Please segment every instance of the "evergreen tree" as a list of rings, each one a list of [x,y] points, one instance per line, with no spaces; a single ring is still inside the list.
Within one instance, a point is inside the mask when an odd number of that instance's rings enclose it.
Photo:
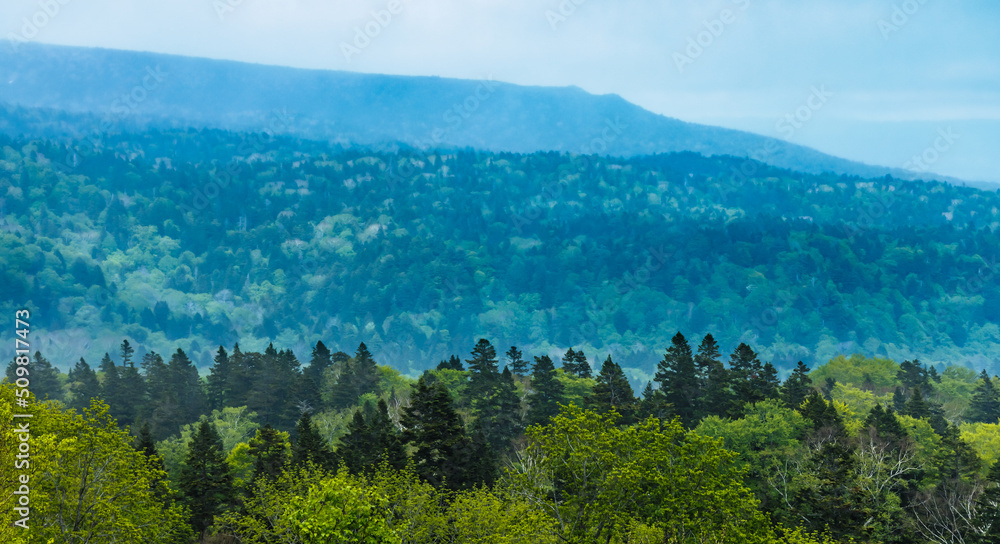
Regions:
[[[29,366],[30,390],[32,397],[39,401],[46,400],[64,401],[64,393],[59,376],[61,371],[53,366],[37,349]],[[6,373],[8,381],[13,383],[19,378],[16,374],[16,366],[12,360],[7,368]]]
[[[279,476],[288,464],[288,456],[287,451],[289,447],[282,433],[266,424],[257,430],[254,437],[249,442],[249,454],[254,460],[254,468],[253,479],[263,478],[274,480]]]
[[[412,446],[415,469],[422,478],[435,486],[447,486],[453,489],[461,488],[464,484],[469,441],[459,416],[455,410],[451,396],[443,384],[439,382],[430,382],[424,373],[413,387],[410,405],[403,412],[401,423],[404,429],[403,440]]]
[[[473,407],[474,412],[479,412],[489,408],[491,392],[495,387],[499,377],[498,368],[498,363],[495,349],[487,339],[479,339],[471,354],[472,358],[466,360],[469,376],[469,380],[465,392],[467,399],[467,404]]]
[[[762,367],[762,371],[751,380],[751,384],[754,391],[754,397],[763,400],[772,399],[776,399],[780,397],[780,382],[777,371],[771,362],[765,362]]]
[[[387,404],[380,399],[375,409],[365,416],[362,409],[356,410],[347,432],[341,439],[335,456],[353,473],[371,472],[383,464],[401,470],[406,464],[407,458],[404,446],[389,416]]]
[[[596,380],[592,395],[585,400],[586,407],[600,413],[606,413],[614,409],[622,416],[620,422],[624,425],[630,425],[636,421],[639,407],[632,388],[627,378],[619,365],[613,361],[610,354],[603,364]]]
[[[144,422],[140,428],[139,433],[136,437],[134,446],[136,450],[144,453],[149,463],[150,467],[156,470],[160,470],[165,471],[165,468],[162,457],[155,448],[155,443],[151,434],[149,425]],[[151,487],[155,489],[159,487],[160,481],[154,480]]]
[[[96,373],[82,357],[69,372],[68,376],[69,380],[69,386],[72,393],[72,398],[69,403],[69,407],[74,409],[81,413],[90,406],[92,398],[101,398],[101,393],[100,384]]]
[[[874,427],[879,436],[889,441],[894,444],[900,444],[908,435],[891,407],[883,409],[882,405],[876,403],[865,420],[864,427]]]
[[[177,403],[179,420],[180,424],[196,421],[199,417],[207,412],[208,404],[207,396],[204,390],[202,382],[196,367],[182,349],[178,348],[167,365],[167,372],[170,393]]]
[[[906,403],[903,414],[916,418],[929,418],[932,414],[931,409],[925,401],[920,387],[914,387],[909,399]]]
[[[697,408],[697,416],[699,420],[710,415],[725,416],[729,414],[732,408],[733,399],[730,384],[729,372],[725,367],[720,358],[721,354],[717,343],[711,334],[706,334],[699,346],[695,361],[699,385],[700,397]]]
[[[562,358],[562,368],[566,374],[586,378],[591,378],[592,372],[589,363],[583,351],[576,351],[572,348],[569,348]]]
[[[529,407],[525,422],[529,425],[546,425],[550,419],[559,413],[559,405],[564,399],[564,388],[562,383],[558,380],[556,370],[550,357],[546,355],[536,356],[532,376],[531,385],[533,392],[528,396]]]
[[[473,428],[477,432],[494,453],[504,453],[509,450],[513,439],[520,434],[523,429],[523,425],[521,417],[520,400],[518,396],[513,376],[509,368],[505,367],[504,371],[495,382],[494,386],[487,392],[481,402],[477,404],[478,408]]]
[[[371,392],[378,394],[378,375],[377,366],[365,344],[361,342],[353,360],[344,361],[337,383],[334,389],[333,402],[335,408],[345,408],[354,404],[361,395]]]
[[[164,439],[178,432],[181,425],[187,423],[186,417],[183,413],[175,392],[175,385],[172,380],[170,370],[160,355],[155,352],[149,352],[143,356],[141,365],[146,378],[147,390],[149,399],[141,413],[142,418],[150,425],[152,436],[158,440]]]
[[[439,370],[456,370],[460,371],[464,370],[461,360],[457,355],[451,355],[449,359],[440,361],[436,368]]]
[[[142,403],[146,395],[146,385],[145,381],[132,361],[134,350],[129,344],[127,340],[123,340],[120,350],[123,363],[119,374],[120,383],[124,393],[119,398],[119,424],[124,427],[131,426],[139,416],[139,411],[143,408]]]
[[[212,524],[215,516],[223,511],[232,500],[233,494],[233,480],[228,463],[226,462],[221,438],[212,424],[203,419],[196,429],[188,446],[187,454],[181,467],[179,483],[183,497],[183,501],[190,511],[192,525],[197,532],[202,533]]]
[[[292,447],[292,464],[298,466],[310,463],[320,467],[328,468],[332,466],[332,452],[314,424],[308,411],[304,411],[298,421],[295,428],[295,441]]]
[[[740,343],[736,349],[730,357],[730,372],[733,393],[735,398],[731,415],[735,418],[742,417],[745,405],[765,400],[772,391],[772,380],[776,380],[776,376],[770,376],[765,371],[765,367],[758,358],[756,353],[745,343]]]
[[[1000,544],[1000,461],[995,461],[992,466],[984,483],[984,490],[978,497],[975,510],[974,525],[980,533],[978,544]]]
[[[325,381],[325,376],[328,370],[333,365],[332,355],[328,348],[321,342],[317,342],[313,349],[309,365],[303,369],[296,395],[305,408],[319,411],[323,406],[321,391],[322,387]]]
[[[832,403],[828,403],[817,391],[813,390],[802,405],[799,410],[802,415],[813,423],[814,430],[818,431],[824,429],[832,429],[833,433],[837,435],[843,435],[846,431],[841,417]]]
[[[300,399],[296,398],[297,388],[300,382],[300,365],[293,352],[284,350],[278,352],[270,343],[264,354],[254,362],[254,378],[247,404],[248,408],[256,412],[263,423],[269,423],[279,429],[290,429],[299,415],[300,411],[297,406]]]
[[[647,382],[642,394],[642,399],[639,405],[639,411],[640,419],[655,418],[663,422],[674,417],[673,407],[666,399],[666,395],[659,389],[654,389],[651,382]]]
[[[220,345],[214,358],[214,362],[207,379],[207,394],[210,408],[214,410],[220,410],[226,406],[230,406],[230,399],[229,388],[232,384],[230,374],[231,370],[229,357],[224,347]]]
[[[974,423],[997,423],[1000,418],[1000,393],[984,369],[979,376],[981,381],[975,389],[966,414],[967,421]]]
[[[228,378],[224,389],[225,393],[226,404],[230,406],[243,406],[248,404],[248,398],[251,394],[254,377],[256,373],[255,365],[259,358],[258,354],[246,354],[241,351],[238,343],[235,343],[232,353],[228,356]]]
[[[99,365],[99,371],[103,374],[103,379],[101,383],[101,397],[109,406],[109,413],[118,420],[119,408],[122,403],[123,390],[121,384],[119,370],[110,357],[106,352]]]
[[[656,373],[654,377],[666,397],[666,401],[672,405],[675,415],[680,417],[682,424],[689,428],[693,427],[697,423],[699,396],[699,387],[694,359],[690,346],[684,336],[678,331],[671,340],[671,346],[658,364]]]
[[[506,353],[508,367],[509,367],[514,375],[522,377],[528,373],[528,363],[523,357],[522,352],[515,346],[511,346],[509,350]]]
[[[797,409],[806,399],[812,390],[812,381],[808,374],[810,369],[801,361],[799,361],[792,373],[783,385],[781,392],[782,399],[786,406],[793,409]]]
[[[892,401],[894,410],[898,413],[904,414],[905,410],[906,402],[906,397],[901,387],[896,386],[894,390],[893,395]]]

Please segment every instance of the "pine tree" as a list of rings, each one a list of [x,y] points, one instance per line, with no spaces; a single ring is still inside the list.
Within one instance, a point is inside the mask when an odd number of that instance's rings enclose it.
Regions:
[[[287,451],[289,446],[281,432],[267,424],[257,430],[254,437],[248,442],[249,454],[254,460],[254,468],[253,479],[263,478],[274,480],[279,476],[288,464],[288,456]]]
[[[905,411],[902,413],[911,417],[918,418],[929,418],[932,414],[931,409],[925,401],[920,387],[914,387],[911,395],[905,406]]]
[[[810,369],[801,361],[799,361],[792,373],[782,386],[781,391],[781,397],[786,406],[792,409],[797,409],[806,399],[812,390],[812,381],[808,374]]]
[[[755,392],[754,396],[760,400],[775,399],[780,397],[780,382],[777,371],[771,362],[765,362],[762,367],[762,371],[751,380],[752,387]]]
[[[227,384],[224,389],[226,393],[226,404],[230,406],[243,406],[248,404],[248,399],[250,395],[256,370],[255,365],[259,357],[253,354],[244,354],[240,349],[239,344],[235,342],[233,350],[228,359],[229,365]]]
[[[229,388],[231,385],[231,379],[230,374],[231,370],[229,357],[224,347],[220,345],[214,358],[214,363],[207,378],[207,394],[210,408],[214,410],[220,410],[225,407],[230,405],[230,399]]]
[[[620,422],[624,425],[629,425],[635,422],[638,415],[638,402],[634,395],[633,390],[627,378],[619,365],[613,361],[610,354],[603,364],[596,380],[592,395],[585,400],[586,407],[600,413],[606,413],[614,409],[622,416]]]
[[[711,334],[706,334],[699,346],[695,361],[700,393],[700,397],[697,406],[697,416],[699,420],[710,415],[725,416],[730,412],[733,400],[730,385],[729,373],[720,359],[721,355],[717,343]]]
[[[377,366],[365,344],[361,342],[353,360],[345,361],[334,390],[333,403],[335,408],[345,408],[354,404],[361,395],[371,392],[378,394],[378,375]]]
[[[812,422],[814,430],[831,429],[838,435],[843,435],[846,431],[841,417],[832,403],[828,403],[817,391],[813,390],[799,409],[800,412],[804,417]]]
[[[461,360],[457,355],[451,355],[448,360],[444,360],[440,361],[436,368],[439,370],[456,370],[460,371],[464,370]]]
[[[562,368],[566,374],[584,378],[591,378],[592,372],[589,363],[583,351],[576,351],[572,348],[569,348],[562,358]]]
[[[141,417],[149,423],[153,439],[162,440],[178,432],[181,425],[187,422],[175,393],[170,370],[160,355],[155,352],[149,352],[143,356],[141,365],[146,378],[147,390],[149,399],[141,413]]]
[[[730,374],[732,378],[732,387],[735,398],[734,408],[730,415],[734,417],[742,417],[744,406],[778,396],[778,381],[776,371],[771,363],[762,364],[753,350],[746,343],[740,343],[730,358]]]
[[[528,396],[529,407],[525,422],[529,425],[547,425],[550,419],[559,413],[559,404],[563,402],[564,388],[562,384],[558,379],[555,367],[550,357],[546,355],[536,356],[532,376],[531,385],[533,392]]]
[[[308,411],[304,411],[297,423],[295,429],[295,441],[292,447],[292,464],[298,466],[310,463],[320,467],[327,468],[331,467],[333,459],[332,452],[314,424]]]
[[[522,352],[515,346],[511,346],[509,350],[506,353],[508,367],[509,367],[514,375],[521,377],[525,376],[528,372],[528,363],[523,357]]]
[[[376,408],[366,415],[362,409],[356,410],[352,420],[348,425],[347,432],[340,440],[340,445],[335,452],[337,459],[341,462],[353,473],[369,473],[384,464],[397,469],[403,468],[407,460],[404,446],[389,417],[387,403],[380,399]]]
[[[666,401],[672,405],[675,414],[680,417],[682,424],[689,428],[693,427],[697,422],[697,407],[700,395],[694,358],[690,347],[684,336],[679,332],[671,339],[671,346],[658,364],[656,373],[654,377],[666,397]]]
[[[72,393],[72,399],[69,404],[69,407],[76,410],[81,413],[89,407],[92,399],[101,397],[100,385],[96,373],[82,357],[69,372],[68,376],[69,380],[69,386]]]
[[[64,392],[59,377],[60,373],[59,369],[54,367],[37,349],[29,366],[30,372],[30,387],[31,395],[37,400],[64,400]],[[16,381],[17,377],[13,374],[15,365],[11,364],[7,370],[7,375],[10,382]]]
[[[882,405],[876,403],[863,423],[865,427],[874,427],[878,435],[894,444],[900,444],[908,435],[891,407],[883,409]]]
[[[997,423],[1000,418],[1000,393],[984,369],[979,376],[981,381],[975,389],[966,414],[967,421],[974,423]]]
[[[198,533],[204,532],[213,522],[214,517],[231,503],[233,495],[233,480],[228,463],[226,462],[221,439],[213,425],[203,419],[196,429],[188,446],[187,454],[181,467],[179,483],[183,499],[191,514],[191,524]]]

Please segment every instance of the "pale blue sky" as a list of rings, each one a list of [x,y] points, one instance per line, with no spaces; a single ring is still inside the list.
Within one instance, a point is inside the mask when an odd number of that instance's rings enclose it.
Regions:
[[[698,0],[353,0],[174,0],[142,3],[120,0],[7,0],[0,5],[1,37],[23,35],[37,42],[130,49],[302,67],[384,73],[494,79],[529,85],[576,85],[594,93],[616,93],[652,111],[685,120],[747,130],[785,139],[850,159],[889,166],[910,167],[910,159],[938,143],[929,170],[972,180],[1000,181],[1000,32],[1000,3],[987,0],[948,2],[941,0],[872,1]],[[354,43],[357,31],[367,26],[373,39]],[[827,95],[824,102],[814,98],[809,102],[815,86]],[[777,124],[786,114],[808,121]],[[942,152],[941,130],[954,136]],[[34,33],[25,20],[44,21]],[[46,4],[54,15],[39,15]],[[344,54],[344,43],[358,48]]]

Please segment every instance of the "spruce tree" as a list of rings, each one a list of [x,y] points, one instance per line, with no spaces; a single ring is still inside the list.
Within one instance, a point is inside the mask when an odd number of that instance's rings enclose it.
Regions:
[[[1000,395],[994,383],[984,369],[979,376],[981,382],[976,386],[966,414],[967,421],[974,423],[997,423],[1000,418]]]
[[[812,381],[808,374],[810,369],[800,360],[791,374],[781,388],[781,397],[786,406],[792,409],[797,409],[806,399],[812,390]]]
[[[511,441],[520,434],[523,428],[520,405],[513,376],[509,368],[505,368],[495,382],[492,388],[486,392],[481,402],[477,403],[476,417],[473,424],[473,429],[480,434],[483,439],[493,452],[500,454],[507,452],[511,446]]]
[[[191,516],[191,525],[199,533],[203,533],[213,522],[215,516],[221,512],[232,502],[233,492],[233,479],[223,451],[222,441],[213,425],[203,419],[196,429],[188,446],[187,454],[181,467],[179,483],[183,497],[183,501],[188,508]]]
[[[429,381],[425,372],[413,387],[410,406],[405,409],[400,421],[404,429],[403,440],[413,447],[413,460],[417,474],[436,487],[446,485],[454,490],[464,486],[468,440],[461,420],[453,405],[453,399],[443,384]]]
[[[119,370],[110,357],[106,352],[99,365],[99,371],[104,375],[101,384],[101,399],[109,405],[109,412],[112,417],[118,418],[123,390],[121,386]]]
[[[583,351],[577,351],[570,347],[562,358],[562,368],[566,374],[584,378],[591,378],[592,372],[589,363]]]
[[[759,402],[760,400],[775,399],[780,397],[780,382],[777,371],[771,362],[767,362],[763,364],[761,372],[752,378],[751,383],[755,398],[760,399],[754,402]]]
[[[666,399],[666,395],[659,389],[654,389],[651,382],[648,381],[642,393],[642,398],[639,404],[639,417],[643,420],[651,417],[660,420],[661,424],[666,421],[674,417],[673,408]]]
[[[495,388],[499,377],[498,368],[498,363],[495,349],[487,339],[479,339],[471,354],[471,359],[466,360],[469,376],[469,380],[465,392],[467,404],[473,407],[474,412],[481,412],[484,408],[488,409],[490,393]]]
[[[149,352],[143,356],[141,365],[146,378],[148,396],[149,400],[141,413],[142,418],[149,423],[154,439],[161,440],[177,433],[181,425],[187,422],[176,395],[174,384],[171,378],[170,370],[160,355],[155,352]]]
[[[371,392],[378,395],[378,375],[377,366],[365,344],[361,342],[353,360],[344,361],[337,383],[334,388],[333,403],[335,408],[345,408],[354,404],[361,395]]]
[[[873,427],[879,436],[893,444],[899,445],[906,439],[907,434],[892,408],[884,408],[879,404],[876,403],[865,420],[864,427]]]
[[[923,395],[919,386],[915,386],[913,389],[909,399],[906,403],[904,412],[901,412],[905,415],[919,419],[924,418],[930,418],[932,414],[931,409],[925,401]]]
[[[383,464],[398,469],[405,467],[407,459],[404,446],[388,414],[388,407],[384,400],[380,399],[375,409],[366,415],[362,409],[356,410],[344,436],[340,440],[340,444],[335,453],[335,457],[353,473],[370,473]]]
[[[69,386],[72,393],[72,398],[69,403],[69,407],[74,409],[81,413],[89,407],[92,399],[101,397],[100,385],[96,373],[82,357],[69,372],[68,376],[69,380]]]
[[[64,392],[59,378],[60,370],[54,366],[36,350],[34,357],[30,364],[30,387],[31,395],[37,400],[64,400]],[[13,383],[18,378],[12,373],[15,365],[11,364],[7,370],[8,380]]]
[[[532,375],[531,386],[533,392],[528,396],[529,407],[525,422],[529,425],[546,425],[553,416],[558,415],[560,409],[559,404],[564,401],[564,386],[558,379],[555,367],[550,357],[546,355],[536,356]]]
[[[122,364],[119,376],[121,386],[124,393],[120,396],[119,419],[119,424],[123,426],[131,426],[136,421],[143,406],[142,402],[146,396],[146,383],[133,362],[132,357],[134,350],[130,345],[127,340],[123,340],[120,349]]]
[[[514,375],[521,377],[525,376],[528,372],[528,363],[525,359],[524,361],[522,352],[515,346],[511,346],[506,353],[508,367],[509,367]]]
[[[444,360],[440,361],[436,368],[439,370],[456,370],[460,371],[464,370],[461,360],[457,355],[451,355],[448,360]]]
[[[267,424],[257,430],[254,437],[249,442],[249,454],[254,460],[254,468],[253,479],[263,478],[274,480],[279,476],[288,464],[288,456],[287,451],[289,446],[280,432]]]
[[[772,365],[768,369],[759,360],[756,353],[745,343],[740,343],[730,358],[730,374],[732,378],[732,387],[735,399],[731,416],[736,417],[742,417],[745,405],[759,402],[776,393],[776,387],[777,377]]]
[[[678,331],[671,340],[671,346],[666,352],[663,358],[658,364],[656,373],[654,377],[666,397],[666,401],[672,405],[675,415],[680,417],[682,424],[689,428],[693,427],[697,423],[699,395],[697,373],[693,355],[687,339]]]
[[[636,421],[639,407],[632,388],[627,378],[619,365],[608,355],[596,379],[596,384],[591,395],[585,401],[586,407],[600,413],[606,413],[614,409],[622,416],[620,422],[624,425],[630,425]]]
[[[309,411],[304,411],[298,421],[295,428],[295,441],[292,447],[292,457],[291,461],[293,465],[299,466],[311,463],[319,467],[331,468],[333,459],[332,452],[312,421]]]

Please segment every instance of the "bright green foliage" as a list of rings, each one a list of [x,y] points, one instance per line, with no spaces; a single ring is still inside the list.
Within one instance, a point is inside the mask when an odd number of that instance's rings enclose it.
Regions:
[[[183,495],[183,503],[189,508],[191,526],[200,534],[212,524],[215,516],[223,511],[233,500],[233,478],[226,460],[221,438],[208,420],[202,420],[196,429],[188,446],[188,451],[180,471],[179,488]]]
[[[366,481],[355,479],[344,468],[331,478],[327,478],[311,485],[306,496],[293,498],[284,511],[282,519],[300,539],[303,544],[326,544],[334,542],[348,544],[394,544],[402,542],[400,535],[389,526],[388,501],[374,489],[366,485]]]
[[[483,488],[478,488],[457,494],[448,506],[447,515],[449,520],[448,541],[458,543],[523,544],[544,544],[557,542],[553,529],[554,521],[539,510],[502,489],[498,492]]]
[[[559,413],[559,406],[564,400],[564,385],[558,380],[556,370],[550,357],[546,355],[536,356],[532,374],[531,385],[533,392],[528,396],[529,408],[526,418],[527,425],[546,424],[553,417]]]
[[[15,396],[13,387],[3,383],[0,388],[0,438],[4,446],[0,468],[0,487],[3,491],[4,509],[0,517],[0,534],[6,542],[41,544],[87,542],[112,542],[130,544],[187,542],[190,536],[183,510],[173,502],[165,484],[166,474],[133,446],[133,438],[109,418],[107,406],[97,400],[82,414],[64,411],[50,404],[33,404],[17,413],[31,413],[30,466],[15,469],[9,445],[17,443],[11,411]],[[11,526],[14,514],[11,493],[21,484],[14,479],[21,474],[27,474],[31,491],[29,532]]]
[[[834,357],[827,362],[816,367],[810,375],[813,382],[819,384],[824,383],[827,378],[832,378],[838,382],[859,387],[889,388],[897,385],[897,374],[900,369],[900,365],[891,359],[883,358],[868,358],[860,354],[854,354],[849,357],[838,355]]]
[[[589,409],[599,413],[607,413],[613,409],[622,415],[622,423],[627,425],[635,422],[638,415],[639,403],[626,376],[619,365],[613,361],[610,354],[604,362],[596,379],[596,384],[593,390],[593,394],[585,400],[585,406]]]
[[[962,440],[971,445],[987,466],[995,464],[1000,458],[1000,423],[964,423],[959,426]]]
[[[552,530],[565,542],[602,542],[624,534],[633,519],[661,527],[663,541],[696,541],[710,536],[718,542],[765,542],[768,531],[766,517],[762,516],[750,491],[738,483],[741,475],[734,465],[735,454],[722,449],[718,441],[685,432],[677,420],[666,424],[651,418],[632,427],[618,427],[616,413],[600,414],[569,406],[547,426],[535,426],[528,429],[527,462],[509,476],[514,492],[557,521]]]

